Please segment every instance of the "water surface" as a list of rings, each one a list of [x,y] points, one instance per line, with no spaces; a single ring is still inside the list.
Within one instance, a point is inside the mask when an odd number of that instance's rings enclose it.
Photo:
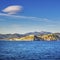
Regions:
[[[0,41],[0,60],[60,60],[60,41]]]

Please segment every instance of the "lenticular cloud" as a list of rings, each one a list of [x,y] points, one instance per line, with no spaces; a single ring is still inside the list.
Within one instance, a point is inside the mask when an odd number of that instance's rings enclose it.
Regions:
[[[21,13],[22,9],[22,6],[14,5],[16,6],[9,6],[2,10],[4,12],[10,14],[15,14],[20,11]]]

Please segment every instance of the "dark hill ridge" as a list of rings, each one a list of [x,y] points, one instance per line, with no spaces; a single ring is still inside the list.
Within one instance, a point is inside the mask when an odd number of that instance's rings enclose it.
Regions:
[[[34,35],[38,36],[39,35],[50,34],[52,32],[46,32],[42,31],[40,32],[31,32],[23,34],[16,34],[18,33],[12,34],[0,34],[0,39],[9,38],[18,38],[29,35]]]
[[[23,40],[29,40],[27,41],[36,40],[49,40],[47,41],[54,40],[60,40],[60,33],[55,33],[47,32],[41,31],[43,32],[32,32],[24,34],[15,34],[17,33],[13,34],[0,34],[0,40],[20,40],[18,41]]]

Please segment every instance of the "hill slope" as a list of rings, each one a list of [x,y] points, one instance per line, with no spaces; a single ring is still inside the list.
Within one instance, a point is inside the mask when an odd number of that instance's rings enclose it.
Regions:
[[[38,40],[36,41],[44,40],[48,41],[55,40],[60,40],[60,33],[54,33],[42,32],[31,32],[33,33],[21,34],[0,34],[0,40],[9,40],[22,41],[35,41]]]

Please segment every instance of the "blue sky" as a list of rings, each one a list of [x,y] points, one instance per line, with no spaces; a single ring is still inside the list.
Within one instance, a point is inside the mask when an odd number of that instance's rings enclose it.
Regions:
[[[60,27],[59,29],[60,23],[60,0],[0,0],[0,33],[4,33],[2,34],[9,33],[21,33],[19,34],[24,33],[37,31],[39,32],[42,31],[57,32],[60,32]]]

